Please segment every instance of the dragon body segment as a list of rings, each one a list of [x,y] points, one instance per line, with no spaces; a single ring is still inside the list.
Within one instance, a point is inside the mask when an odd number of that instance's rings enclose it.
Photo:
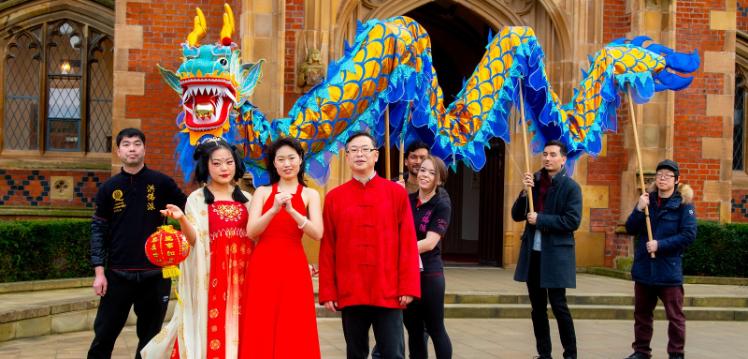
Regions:
[[[178,161],[187,179],[192,171],[192,152],[199,141],[215,136],[223,137],[229,142],[243,147],[247,167],[253,175],[255,186],[267,183],[263,149],[271,141],[279,137],[291,137],[299,140],[307,152],[306,163],[308,175],[323,183],[329,174],[328,165],[332,157],[338,154],[348,136],[356,130],[370,130],[381,144],[385,133],[385,112],[389,110],[392,141],[397,144],[402,139],[406,145],[417,138],[432,145],[432,152],[453,165],[461,160],[474,170],[480,170],[485,162],[484,148],[494,136],[509,142],[509,116],[512,106],[520,106],[519,91],[523,91],[525,111],[533,137],[533,147],[537,152],[548,139],[559,139],[568,145],[572,161],[585,152],[595,155],[600,151],[603,131],[616,131],[615,111],[620,104],[620,91],[630,91],[638,103],[647,102],[656,91],[681,89],[690,85],[691,77],[682,77],[669,71],[688,73],[699,67],[697,54],[682,54],[658,44],[642,45],[647,38],[615,41],[590,58],[591,63],[569,103],[563,104],[550,86],[543,62],[543,51],[532,29],[527,27],[506,27],[490,39],[483,57],[455,100],[445,108],[442,92],[432,63],[430,40],[425,30],[415,21],[406,17],[370,21],[359,25],[354,42],[346,45],[343,57],[329,65],[327,78],[298,99],[286,117],[270,121],[248,100],[259,79],[261,63],[241,65],[238,47],[231,41],[226,22],[234,23],[227,5],[221,42],[199,46],[196,41],[205,28],[201,11],[195,19],[195,29],[183,46],[184,61],[175,74],[161,68],[165,81],[180,94],[184,111],[178,116]]]

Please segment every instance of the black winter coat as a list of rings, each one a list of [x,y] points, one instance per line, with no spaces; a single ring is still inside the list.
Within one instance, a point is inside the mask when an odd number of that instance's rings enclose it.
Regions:
[[[514,277],[515,281],[526,282],[528,278],[530,257],[536,227],[541,231],[541,247],[540,288],[576,288],[576,265],[574,231],[578,229],[581,221],[582,205],[582,196],[580,186],[570,177],[566,173],[565,167],[557,174],[553,178],[547,193],[542,212],[538,213],[536,225],[526,224],[522,238],[519,256]],[[515,222],[525,221],[528,212],[527,197],[520,193],[512,208],[512,217]],[[540,176],[543,170],[535,173],[535,189],[539,188]],[[536,200],[539,191],[534,189],[533,195]]]

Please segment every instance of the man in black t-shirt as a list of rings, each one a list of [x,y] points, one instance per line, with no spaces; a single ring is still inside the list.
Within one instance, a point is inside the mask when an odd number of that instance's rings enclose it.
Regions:
[[[147,259],[144,248],[146,239],[164,222],[159,211],[169,202],[183,208],[187,197],[170,177],[146,167],[144,163],[145,151],[145,136],[139,129],[129,128],[120,131],[116,138],[117,154],[123,165],[120,173],[112,177],[99,187],[96,197],[96,210],[92,219],[91,238],[91,263],[95,270],[94,291],[101,298],[94,324],[95,337],[88,352],[88,358],[110,358],[116,340],[126,322],[130,310],[133,305],[137,320],[136,329],[139,341],[135,358],[140,358],[140,350],[160,331],[169,301],[170,281],[162,277],[161,270]]]

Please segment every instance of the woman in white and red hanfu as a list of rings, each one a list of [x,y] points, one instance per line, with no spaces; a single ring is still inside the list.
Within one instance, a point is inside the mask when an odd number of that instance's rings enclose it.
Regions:
[[[194,157],[197,162],[194,180],[204,185],[189,195],[184,213],[176,206],[168,205],[162,213],[179,221],[183,232],[192,245],[190,256],[180,265],[181,273],[178,286],[180,300],[169,323],[141,352],[143,358],[180,358],[184,359],[221,358],[234,359],[238,357],[239,319],[241,312],[241,298],[246,265],[253,246],[246,232],[250,194],[240,190],[235,181],[243,176],[244,170],[240,157],[234,148],[221,139],[215,138],[199,144]]]

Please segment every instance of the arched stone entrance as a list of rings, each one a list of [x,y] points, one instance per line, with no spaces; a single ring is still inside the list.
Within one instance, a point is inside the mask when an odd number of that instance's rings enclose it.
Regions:
[[[571,40],[562,12],[555,3],[547,1],[441,1],[353,0],[342,3],[339,9],[331,50],[333,58],[340,55],[344,38],[350,41],[355,32],[356,22],[376,18],[381,19],[399,15],[409,16],[424,26],[431,36],[433,59],[444,95],[446,106],[462,88],[462,80],[470,76],[485,51],[489,30],[495,33],[504,26],[517,25],[533,26],[546,52],[546,63],[553,72],[555,87],[562,93],[571,91],[570,83],[572,66],[566,66],[558,59],[571,59]],[[518,158],[513,152],[522,150],[519,146],[508,146],[496,139],[487,151],[488,162],[479,174],[462,165],[458,166],[457,173],[452,172],[446,186],[452,198],[452,222],[442,247],[446,260],[501,266],[514,263],[516,256],[517,229],[509,217],[509,208],[520,185],[514,177],[519,178],[518,172],[507,166],[507,159]],[[392,164],[398,164],[394,153]]]

